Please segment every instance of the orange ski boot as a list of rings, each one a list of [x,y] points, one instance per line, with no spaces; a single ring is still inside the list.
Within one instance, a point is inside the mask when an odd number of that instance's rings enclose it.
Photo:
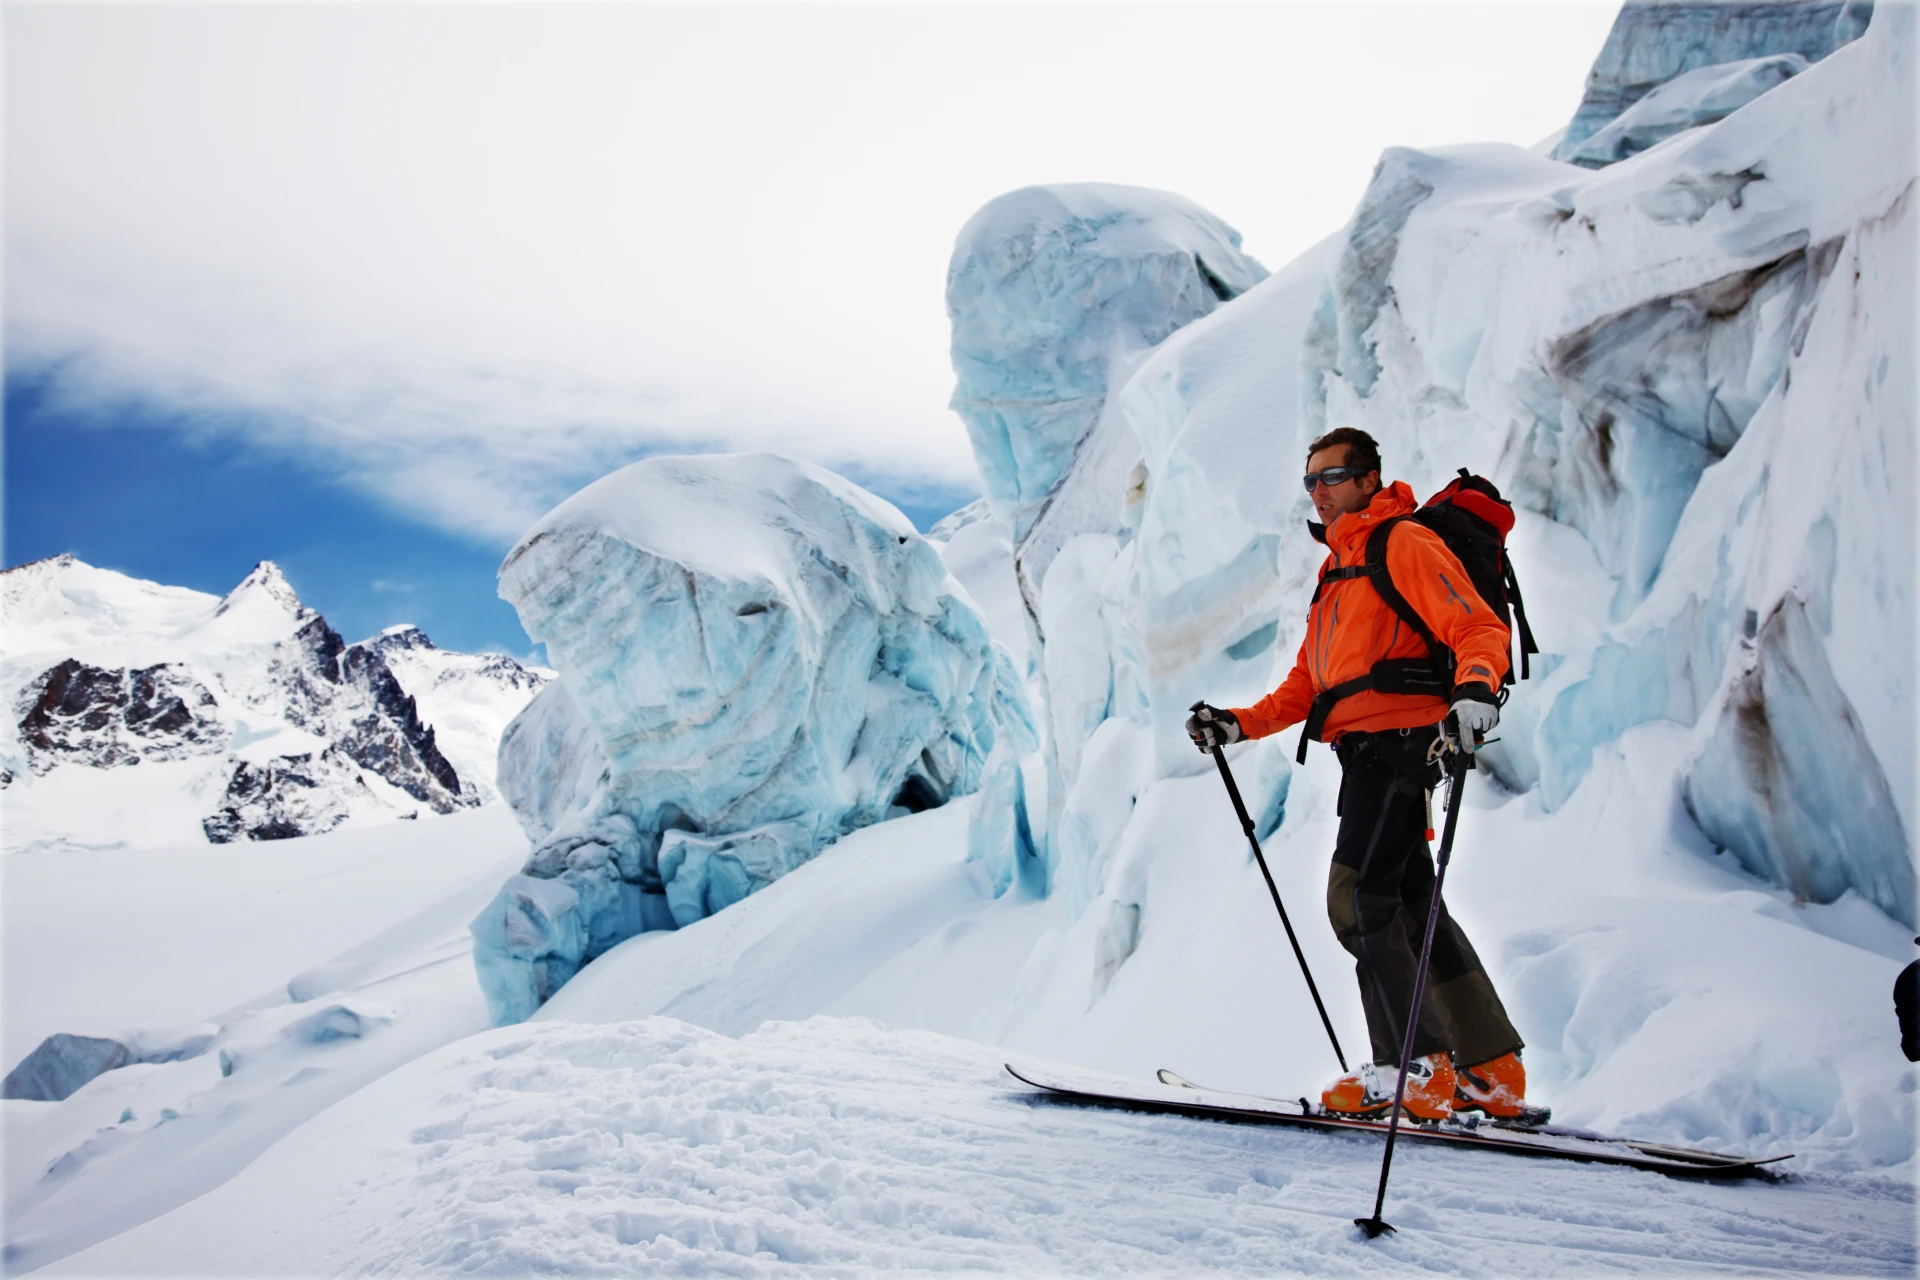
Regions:
[[[1454,1108],[1461,1111],[1477,1111],[1491,1118],[1512,1119],[1536,1114],[1539,1109],[1529,1107],[1525,1100],[1526,1071],[1517,1053],[1510,1052],[1485,1062],[1457,1068]]]
[[[1323,1091],[1322,1105],[1331,1115],[1354,1118],[1382,1118],[1391,1110],[1398,1074],[1397,1068],[1368,1063]],[[1404,1110],[1419,1120],[1438,1121],[1450,1119],[1456,1087],[1455,1075],[1449,1056],[1443,1053],[1416,1058],[1410,1066],[1402,1105]]]

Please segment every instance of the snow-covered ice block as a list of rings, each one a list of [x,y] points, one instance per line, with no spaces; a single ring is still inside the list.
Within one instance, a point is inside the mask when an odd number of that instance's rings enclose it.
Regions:
[[[957,386],[951,403],[967,426],[990,505],[1012,528],[1016,542],[1025,539],[1042,507],[1074,463],[1078,446],[1100,417],[1115,358],[1151,348],[1181,327],[1244,292],[1266,275],[1260,265],[1240,251],[1240,234],[1207,211],[1171,193],[1104,184],[1057,184],[1015,190],[988,203],[960,230],[949,270],[947,292]]]
[[[496,1019],[523,1018],[585,962],[658,918],[662,894],[673,921],[688,924],[801,863],[838,836],[902,810],[917,812],[978,789],[1002,726],[1031,720],[1022,683],[938,553],[897,510],[839,476],[806,464],[764,454],[650,458],[599,480],[544,517],[516,545],[501,568],[500,590],[556,664],[565,693],[545,692],[504,738],[499,784],[531,831],[550,820],[525,868],[475,924],[476,960]],[[571,902],[534,888],[531,880],[566,885]]]
[[[564,683],[557,680],[547,684],[508,725],[501,737],[495,765],[499,789],[530,838],[539,841],[560,824],[561,819],[588,801],[606,779],[608,765],[592,724],[578,709]]]
[[[1624,5],[1590,72],[1581,104],[1554,152],[1554,159],[1572,159],[1584,144],[1635,104],[1686,73],[1703,68],[1792,52],[1814,63],[1862,35],[1874,10],[1873,0],[1632,0]]]
[[[1814,624],[1800,600],[1789,598],[1761,625],[1753,644],[1752,668],[1738,676],[1686,781],[1687,805],[1705,833],[1763,879],[1788,888],[1803,900],[1832,903],[1854,888],[1899,921],[1915,922],[1915,874],[1909,844],[1884,770],[1860,731],[1858,718],[1836,682]]]
[[[1808,60],[1795,52],[1698,68],[1681,75],[1644,96],[1575,149],[1559,152],[1556,157],[1590,168],[1598,168],[1630,157],[1683,130],[1717,122],[1808,67]]]
[[[676,923],[688,925],[741,900],[811,858],[813,851],[813,832],[806,823],[778,822],[727,835],[702,836],[682,831],[668,831],[662,837],[657,861],[667,903]]]
[[[0,1097],[41,1101],[61,1101],[102,1073],[135,1061],[126,1045],[114,1039],[60,1033],[48,1037],[9,1072],[0,1088]]]

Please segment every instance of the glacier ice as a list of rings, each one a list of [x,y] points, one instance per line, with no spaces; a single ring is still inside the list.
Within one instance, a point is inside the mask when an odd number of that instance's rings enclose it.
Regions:
[[[133,1061],[126,1046],[112,1038],[83,1036],[60,1033],[47,1038],[8,1073],[0,1091],[5,1098],[45,1101],[62,1101],[97,1076]]]
[[[1857,714],[1839,687],[1805,603],[1788,596],[1759,627],[1748,654],[1751,667],[1736,674],[1685,783],[1688,807],[1705,833],[1761,878],[1788,888],[1803,900],[1833,903],[1853,888],[1896,918],[1911,923],[1916,919],[1914,866],[1886,773],[1864,738]]]
[[[1289,478],[1313,435],[1333,425],[1361,425],[1382,441],[1393,473],[1429,493],[1462,464],[1497,479],[1536,524],[1577,531],[1593,552],[1593,615],[1561,627],[1535,681],[1518,687],[1488,765],[1505,784],[1565,804],[1603,747],[1650,720],[1673,720],[1695,734],[1685,794],[1699,828],[1757,874],[1821,902],[1855,890],[1901,920],[1913,916],[1912,449],[1889,424],[1910,421],[1911,320],[1898,300],[1912,273],[1911,228],[1911,11],[1883,6],[1859,40],[1864,6],[1629,7],[1602,66],[1644,106],[1615,132],[1634,139],[1686,117],[1664,141],[1595,170],[1499,145],[1387,150],[1348,226],[1302,258],[1128,359],[1054,495],[1107,494],[1107,521],[1065,522],[1044,546],[1045,572],[1022,583],[1042,646],[1050,756],[1046,866],[1069,907],[1118,919],[1103,876],[1143,786],[1204,767],[1179,728],[1189,702],[1258,696],[1280,677],[1297,642],[1315,555],[1283,554],[1307,509]],[[1116,438],[1139,450],[1119,503]],[[1652,23],[1668,34],[1640,50],[1634,24]],[[1822,782],[1834,767],[1848,771],[1853,791]],[[1785,739],[1755,738],[1761,714]],[[1794,789],[1794,804],[1766,799],[1777,785]],[[981,447],[983,476],[1006,459]]]
[[[1589,140],[1661,86],[1697,69],[1790,53],[1815,63],[1863,34],[1875,8],[1870,0],[1629,0],[1622,8],[1590,72],[1581,104],[1553,154],[1555,159],[1572,160]]]
[[[642,929],[692,923],[789,871],[842,834],[893,815],[938,806],[981,787],[1000,737],[1032,734],[1023,682],[936,551],[896,510],[833,473],[769,454],[649,458],[595,482],[548,514],[521,538],[501,566],[500,589],[559,669],[561,690],[539,696],[502,740],[499,785],[538,842],[526,865],[474,924],[477,967],[496,1021],[522,1020],[585,962]]]
[[[1115,361],[1158,344],[1177,329],[1244,292],[1265,275],[1263,268],[1239,251],[1240,235],[1201,207],[1169,193],[1100,184],[1064,184],[1026,188],[1000,196],[983,207],[959,233],[948,274],[947,299],[957,384],[951,404],[967,426],[989,503],[1022,542],[1077,456],[1077,448],[1100,417]]]
[[[43,1101],[61,1101],[101,1074],[135,1063],[161,1064],[199,1056],[212,1044],[219,1028],[205,1023],[181,1027],[141,1026],[109,1036],[91,1036],[57,1033],[47,1037],[6,1075],[0,1094],[4,1098]]]
[[[1591,648],[1548,656],[1555,677],[1517,688],[1505,724],[1532,736],[1499,754],[1504,777],[1558,806],[1578,787],[1599,747],[1646,720],[1673,719],[1701,735],[1687,796],[1702,829],[1766,878],[1825,902],[1852,886],[1898,918],[1912,919],[1912,678],[1910,445],[1888,424],[1910,419],[1910,369],[1912,249],[1895,232],[1912,224],[1911,11],[1883,6],[1868,33],[1719,121],[1598,171],[1580,171],[1504,147],[1388,151],[1348,230],[1305,339],[1301,437],[1337,422],[1363,426],[1380,439],[1393,469],[1427,491],[1456,463],[1493,475],[1524,506],[1583,533],[1613,583],[1606,631]],[[1829,593],[1849,619],[1805,633],[1782,622],[1809,593]],[[1773,701],[1790,740],[1768,748],[1751,730]],[[1821,771],[1846,760],[1859,789],[1842,807]],[[1791,786],[1807,813],[1767,800],[1770,786]],[[1226,325],[1259,291],[1205,323]]]
[[[1083,535],[1130,538],[1141,517],[1140,444],[1112,396],[1145,355],[1171,335],[1244,294],[1267,276],[1263,267],[1241,251],[1239,233],[1190,201],[1164,192],[1103,184],[1062,184],[1021,189],[998,197],[975,214],[958,235],[946,283],[956,387],[951,404],[967,427],[988,504],[1011,534],[1015,585],[1025,612],[1045,715],[1074,727],[1044,735],[1048,820],[1039,842],[1050,843],[1070,787],[1075,743],[1102,715],[1099,669],[1111,661],[1084,648],[1102,630],[1079,613],[1093,598],[1089,543],[1081,545],[1051,608],[1045,602],[1056,557]],[[1090,664],[1087,689],[1062,690],[1063,703],[1054,707],[1051,676]],[[1072,652],[1048,660],[1049,617],[1076,629]],[[1133,668],[1118,669],[1115,687],[1123,701]]]
[[[1578,146],[1556,152],[1556,158],[1596,169],[1629,157],[1687,129],[1716,122],[1808,67],[1808,60],[1795,52],[1697,68],[1682,74],[1648,93]]]

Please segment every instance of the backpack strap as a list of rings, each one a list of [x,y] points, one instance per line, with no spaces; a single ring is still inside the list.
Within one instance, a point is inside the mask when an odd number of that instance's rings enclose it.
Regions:
[[[1366,572],[1375,589],[1392,611],[1420,637],[1428,648],[1428,661],[1437,675],[1446,681],[1449,692],[1455,662],[1451,649],[1442,643],[1394,584],[1387,563],[1388,538],[1393,528],[1409,517],[1402,516],[1385,521],[1369,537],[1366,549]]]
[[[1539,652],[1534,636],[1527,621],[1518,583],[1511,561],[1503,548],[1501,556],[1501,566],[1505,587],[1519,635],[1521,662],[1521,679],[1527,679],[1530,673],[1528,655]]]
[[[1324,571],[1315,590],[1315,604],[1327,581],[1367,577],[1387,605],[1428,645],[1427,658],[1389,659],[1376,663],[1366,674],[1337,684],[1316,695],[1305,720],[1295,759],[1304,765],[1308,742],[1320,739],[1331,710],[1342,699],[1365,690],[1446,696],[1453,690],[1454,658],[1451,649],[1442,644],[1393,583],[1386,561],[1387,542],[1393,527],[1408,517],[1401,516],[1384,521],[1369,536],[1363,565]]]

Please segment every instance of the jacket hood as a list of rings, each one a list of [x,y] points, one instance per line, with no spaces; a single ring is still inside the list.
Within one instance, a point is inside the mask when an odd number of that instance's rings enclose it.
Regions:
[[[1375,494],[1367,507],[1357,512],[1346,513],[1336,521],[1330,532],[1325,526],[1309,521],[1309,529],[1315,539],[1325,544],[1345,561],[1363,556],[1367,538],[1384,521],[1413,513],[1419,507],[1409,484],[1403,481],[1394,481]]]

